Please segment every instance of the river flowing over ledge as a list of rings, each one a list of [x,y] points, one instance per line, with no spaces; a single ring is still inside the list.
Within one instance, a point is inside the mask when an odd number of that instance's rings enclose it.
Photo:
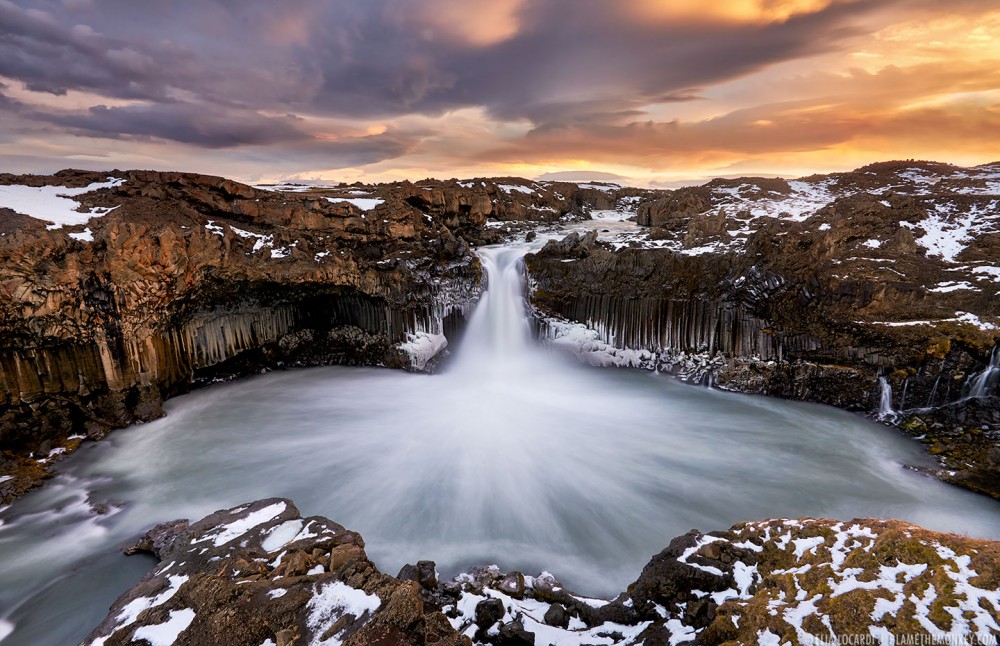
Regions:
[[[451,575],[499,548],[523,570],[558,561],[561,580],[590,589],[606,557],[618,586],[689,517],[692,525],[714,527],[779,514],[837,516],[822,527],[840,533],[853,515],[899,516],[934,528],[996,538],[993,502],[973,498],[917,475],[923,473],[996,497],[998,493],[998,230],[998,168],[900,162],[791,181],[743,177],[675,192],[501,179],[325,188],[249,187],[218,178],[175,173],[66,171],[53,177],[0,176],[0,283],[3,335],[0,350],[0,495],[9,502],[55,471],[62,471],[46,490],[0,510],[0,550],[25,556],[24,567],[8,562],[7,612],[4,631],[39,624],[28,600],[63,595],[40,575],[80,580],[70,569],[107,567],[109,543],[163,518],[172,505],[154,501],[158,490],[197,498],[189,517],[247,498],[245,482],[232,471],[251,468],[262,480],[257,496],[301,496],[285,486],[299,480],[311,496],[334,459],[337,481],[359,504],[334,514],[379,539],[401,534],[425,548],[437,545]],[[163,420],[122,434],[122,451],[89,443],[115,428],[163,416],[164,401],[197,386],[289,367],[335,364],[390,367],[442,374],[429,377],[386,371],[281,373],[297,392],[269,404],[281,381],[245,381],[245,406],[227,406],[222,386],[194,395]],[[730,639],[702,622],[661,614],[644,640]],[[562,350],[588,364],[649,369],[713,387],[698,391],[629,371],[601,376],[560,364]],[[825,403],[874,417],[918,439],[929,449],[853,415],[721,393],[719,389]],[[53,559],[32,542],[63,524],[82,531],[79,549]],[[505,607],[501,622],[473,639],[527,640],[514,611]],[[250,439],[271,458],[263,463],[242,449],[219,461],[218,443]],[[761,616],[740,640],[765,641],[785,634]],[[180,634],[196,615],[177,607],[158,622]],[[202,478],[202,491],[163,488],[187,472]],[[102,551],[103,566],[72,566],[89,545]],[[969,633],[991,629],[989,597],[979,625],[961,608]],[[918,630],[877,623],[879,597],[861,629]],[[621,643],[643,632],[593,633]],[[816,486],[815,508],[796,509],[803,499]],[[927,595],[923,579],[903,601]],[[366,484],[354,476],[366,469],[381,478]],[[933,630],[959,631],[940,615]],[[82,444],[93,450],[59,462]],[[765,506],[753,512],[739,492]],[[437,638],[452,633],[434,618]]]

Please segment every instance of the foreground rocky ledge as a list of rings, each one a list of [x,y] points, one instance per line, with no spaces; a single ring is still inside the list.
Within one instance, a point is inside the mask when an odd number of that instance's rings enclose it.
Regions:
[[[155,527],[127,552],[150,551],[161,563],[114,604],[108,617],[83,643],[98,646],[138,643],[243,646],[429,644],[561,645],[624,644],[806,644],[839,639],[844,643],[996,643],[1000,629],[1000,543],[932,532],[898,521],[771,520],[738,524],[727,531],[703,534],[695,530],[674,540],[648,563],[636,581],[612,601],[593,599],[570,593],[548,572],[534,577],[487,566],[441,583],[431,561],[405,566],[395,578],[380,572],[366,556],[362,537],[323,517],[302,518],[290,500],[270,499],[215,513],[195,523],[176,521]]]

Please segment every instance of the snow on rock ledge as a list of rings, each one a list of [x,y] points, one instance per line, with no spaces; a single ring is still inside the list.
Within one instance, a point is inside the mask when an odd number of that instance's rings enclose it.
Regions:
[[[635,582],[613,600],[593,599],[569,592],[551,573],[528,576],[489,565],[440,583],[433,561],[404,566],[396,578],[382,573],[367,558],[362,537],[325,518],[301,518],[290,500],[271,499],[217,512],[193,524],[178,520],[152,529],[132,551],[153,551],[161,563],[113,605],[109,616],[84,644],[111,646],[144,639],[151,643],[226,646],[295,644],[359,646],[393,643],[451,646],[525,644],[570,646],[627,644],[738,643],[804,644],[856,640],[848,643],[931,643],[932,639],[953,643],[995,643],[1000,633],[1000,543],[936,533],[898,521],[769,520],[739,524],[727,531],[703,534],[695,530],[677,538],[651,559]]]

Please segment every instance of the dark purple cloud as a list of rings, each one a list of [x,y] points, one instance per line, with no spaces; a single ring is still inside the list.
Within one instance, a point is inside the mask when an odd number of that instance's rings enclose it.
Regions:
[[[517,34],[507,40],[484,46],[394,18],[417,0],[354,0],[277,2],[273,0],[174,0],[167,2],[136,2],[132,0],[0,0],[0,75],[23,83],[27,88],[59,95],[74,90],[137,104],[120,107],[94,105],[75,114],[35,112],[35,119],[87,136],[155,138],[208,147],[266,145],[299,141],[310,136],[293,114],[349,118],[376,118],[412,114],[436,115],[460,107],[481,106],[499,120],[527,119],[541,128],[602,126],[636,118],[645,103],[695,99],[700,88],[751,73],[778,62],[827,51],[857,32],[858,15],[888,4],[889,0],[834,5],[823,11],[772,24],[701,23],[695,26],[627,20],[620,4],[599,0],[532,0],[521,7]]]

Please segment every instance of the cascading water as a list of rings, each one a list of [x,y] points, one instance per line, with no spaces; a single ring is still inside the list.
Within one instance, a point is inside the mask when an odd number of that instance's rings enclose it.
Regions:
[[[482,250],[480,259],[487,276],[488,287],[470,320],[462,347],[446,374],[444,379],[488,377],[492,378],[505,377],[538,369],[536,349],[532,345],[530,336],[531,332],[524,301],[521,261],[525,250],[513,247]]]
[[[932,387],[927,401],[926,406],[929,407],[933,406],[936,400],[938,390],[941,379],[942,372],[939,372],[934,382]]]
[[[546,569],[584,594],[615,594],[636,577],[651,555],[691,528],[721,529],[742,520],[776,517],[897,517],[937,529],[1000,538],[1000,516],[996,502],[920,476],[901,464],[930,464],[919,444],[858,416],[831,408],[691,387],[641,371],[586,368],[531,341],[518,262],[524,249],[492,248],[479,251],[490,283],[446,372],[433,376],[370,368],[329,367],[278,372],[211,387],[169,401],[165,419],[116,432],[100,443],[89,443],[59,465],[60,475],[0,513],[0,641],[3,646],[62,646],[78,641],[103,619],[111,602],[152,565],[148,558],[122,556],[118,548],[155,523],[177,518],[195,518],[254,499],[281,495],[293,499],[305,515],[321,514],[363,534],[375,564],[392,575],[406,562],[433,558],[444,577],[486,562],[531,573]],[[117,513],[96,514],[92,503],[110,503]]]
[[[989,363],[987,367],[973,378],[970,385],[968,398],[979,398],[988,396],[994,394],[1000,381],[1000,346],[993,349]]]
[[[893,408],[892,395],[892,388],[888,381],[885,377],[879,377],[880,393],[880,401],[879,406],[878,419],[883,420],[892,420],[897,416],[896,412]]]

